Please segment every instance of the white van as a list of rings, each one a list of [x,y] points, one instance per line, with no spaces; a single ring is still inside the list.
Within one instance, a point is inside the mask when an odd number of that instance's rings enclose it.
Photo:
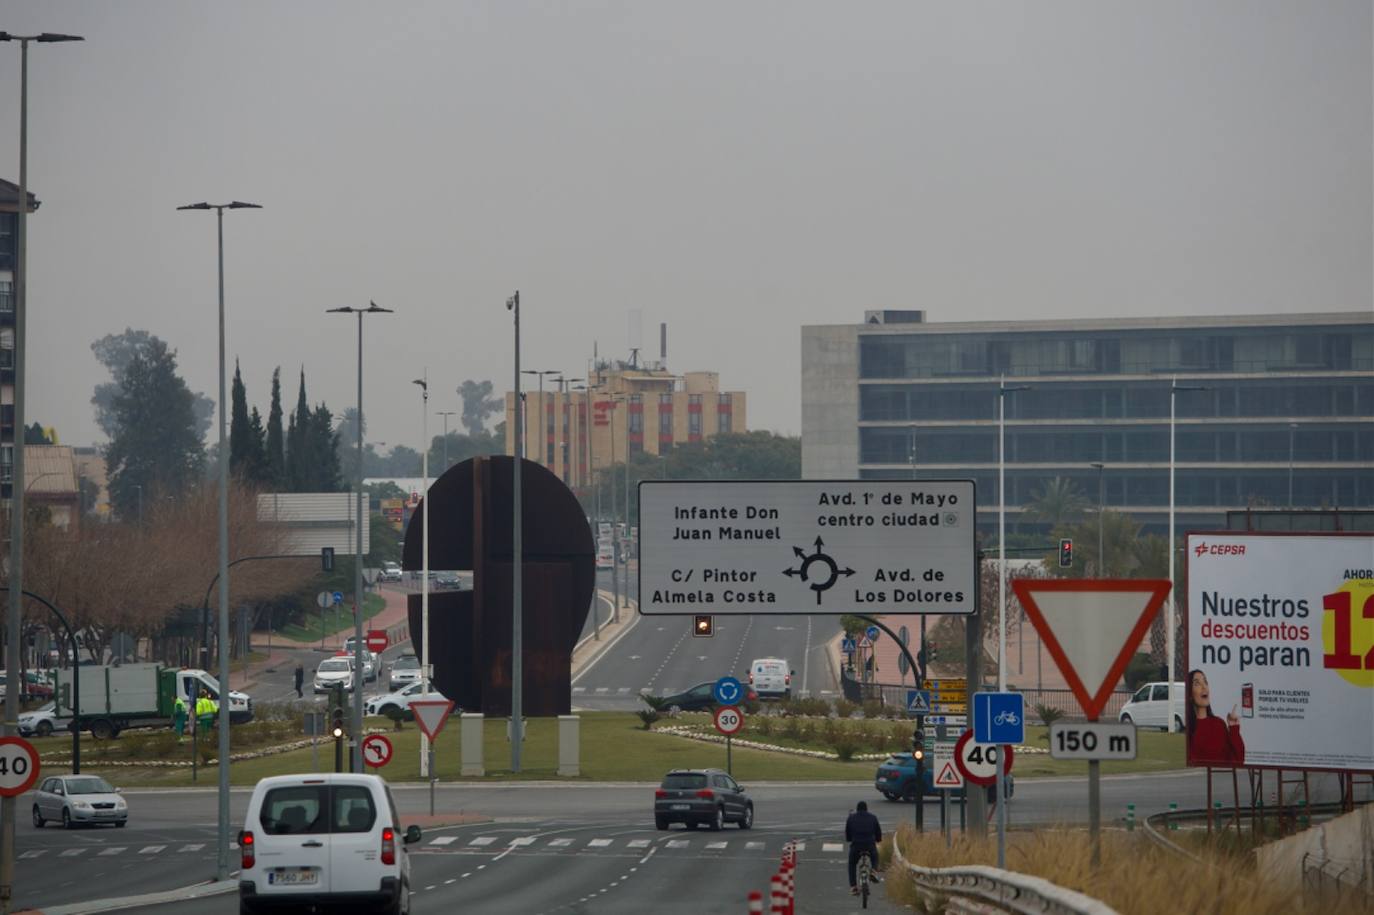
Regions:
[[[312,905],[344,905],[364,907],[366,911],[394,915],[410,912],[410,864],[406,845],[420,841],[420,827],[412,825],[402,833],[393,798],[384,780],[374,775],[328,773],[268,777],[258,782],[249,801],[244,828],[239,835],[241,858],[239,889],[241,914],[289,907],[295,909]]]
[[[1168,695],[1164,681],[1143,684],[1132,696],[1122,708],[1119,714],[1119,720],[1123,722],[1132,722],[1141,727],[1156,727],[1165,731],[1168,717]],[[1173,688],[1175,731],[1182,732],[1185,718],[1185,683],[1175,681]]]
[[[794,673],[787,660],[776,658],[759,658],[751,662],[748,677],[748,681],[760,698],[791,698],[791,677]]]

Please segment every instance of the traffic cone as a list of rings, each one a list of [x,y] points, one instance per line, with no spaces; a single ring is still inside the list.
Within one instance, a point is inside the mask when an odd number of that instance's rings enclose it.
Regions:
[[[795,867],[790,859],[783,871],[785,900],[785,909],[786,915],[794,915],[795,905]]]
[[[786,910],[782,885],[782,877],[778,874],[774,874],[770,879],[770,897],[771,899],[770,910],[771,915],[786,915]]]
[[[763,894],[758,890],[749,892],[748,899],[748,911],[749,915],[762,915],[763,911]]]

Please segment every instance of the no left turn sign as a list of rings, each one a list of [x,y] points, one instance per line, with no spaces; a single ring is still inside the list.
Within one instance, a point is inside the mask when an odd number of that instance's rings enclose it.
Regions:
[[[17,797],[31,788],[38,778],[40,767],[38,753],[29,742],[19,737],[1,737],[0,742],[0,797]]]
[[[386,765],[393,756],[393,746],[386,736],[378,734],[374,734],[365,738],[362,744],[362,757],[365,764],[373,768],[379,768]]]
[[[717,707],[714,717],[716,727],[719,732],[727,736],[733,735],[742,729],[744,722],[744,716],[738,707],[731,706]]]

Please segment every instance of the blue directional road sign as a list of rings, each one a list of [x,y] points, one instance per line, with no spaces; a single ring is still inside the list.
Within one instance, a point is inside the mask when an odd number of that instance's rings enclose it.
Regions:
[[[879,638],[881,631],[877,626],[869,626],[866,630],[866,634],[871,641],[875,641]]]
[[[342,605],[344,599],[342,591],[335,591],[332,595],[332,599],[335,606]]]
[[[928,714],[930,710],[930,694],[929,690],[909,689],[906,691],[907,713],[923,715]]]
[[[744,695],[744,691],[741,682],[732,676],[724,676],[716,681],[713,690],[713,695],[716,701],[722,705],[733,706],[740,702]]]
[[[973,744],[1019,744],[1025,741],[1024,712],[1024,697],[1019,692],[995,693],[980,692],[973,695]]]
[[[857,645],[855,639],[847,637],[842,639],[841,648],[842,652],[847,653],[854,653],[857,649]]]

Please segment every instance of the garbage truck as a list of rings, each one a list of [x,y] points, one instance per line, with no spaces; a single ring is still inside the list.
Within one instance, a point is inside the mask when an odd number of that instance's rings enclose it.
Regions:
[[[58,718],[72,716],[74,725],[100,739],[113,738],[127,728],[168,726],[173,714],[175,701],[179,696],[191,710],[202,689],[226,711],[221,699],[219,682],[211,673],[200,669],[167,667],[154,663],[100,666],[83,666],[80,671],[80,696],[73,698],[71,670],[59,670],[54,685]],[[247,694],[230,690],[227,710],[232,724],[246,723],[253,718],[252,700]]]

